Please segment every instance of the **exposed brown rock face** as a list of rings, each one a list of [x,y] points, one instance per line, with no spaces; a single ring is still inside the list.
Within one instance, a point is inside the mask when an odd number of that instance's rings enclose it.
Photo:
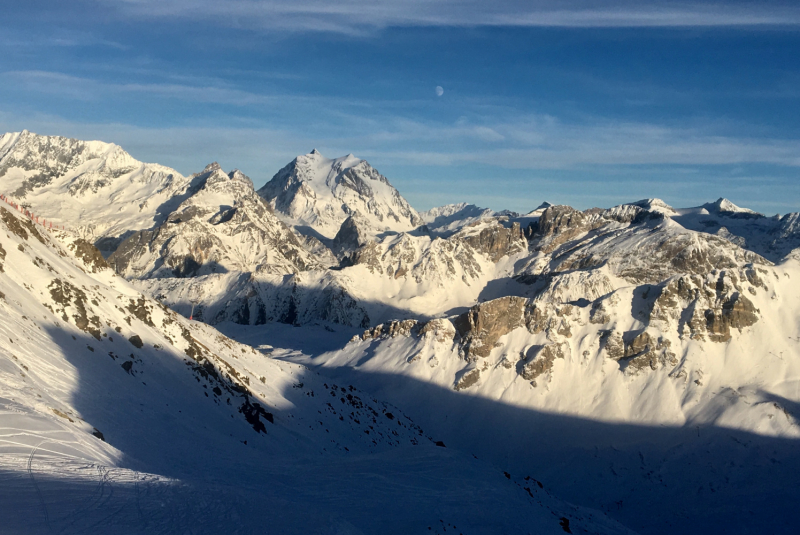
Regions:
[[[589,320],[591,322],[589,323],[601,325],[609,323],[611,320],[611,316],[604,303],[604,301],[597,301],[592,304]]]
[[[471,361],[487,357],[501,336],[509,333],[516,328],[525,326],[525,310],[529,301],[522,297],[509,296],[482,303],[473,307],[468,311],[455,319],[454,324],[457,331],[462,338],[462,346],[466,360]]]
[[[534,334],[545,332],[551,337],[557,335],[569,338],[572,334],[570,325],[574,308],[571,304],[555,304],[551,302],[541,301],[536,301],[528,306],[525,311],[525,325],[530,332]]]
[[[737,292],[721,301],[719,306],[705,311],[705,316],[707,323],[707,329],[710,341],[721,342],[728,342],[731,338],[731,328],[735,328],[740,330],[757,322],[759,318],[759,312],[750,300]]]
[[[366,330],[360,337],[362,340],[366,340],[382,338],[394,338],[398,336],[403,336],[407,337],[411,335],[413,329],[415,329],[419,324],[416,320],[410,319],[409,320],[393,321],[384,324],[380,324],[372,328]]]
[[[464,390],[471,387],[478,383],[480,376],[480,369],[474,369],[464,374],[456,383],[453,388],[457,391]]]
[[[510,229],[498,223],[497,224],[484,228],[478,233],[465,236],[461,239],[477,251],[488,256],[492,262],[497,262],[503,257],[523,250],[527,246],[519,223],[513,223]]]
[[[626,372],[634,374],[645,368],[656,370],[660,367],[670,365],[675,366],[678,362],[676,355],[670,350],[671,344],[669,340],[662,337],[655,339],[647,332],[642,332],[633,339],[630,343],[625,345],[624,352],[624,356],[626,367]]]
[[[552,206],[545,209],[540,217],[536,234],[547,242],[541,250],[546,253],[550,253],[562,244],[584,232],[588,229],[587,218],[585,214],[568,206]]]
[[[625,345],[623,341],[622,336],[619,332],[613,331],[605,331],[601,333],[601,343],[606,357],[615,360],[619,360],[625,356]]]
[[[720,272],[715,271],[705,278],[697,276],[684,276],[672,279],[663,285],[650,313],[650,322],[657,321],[667,324],[677,323],[678,333],[682,336],[686,330],[691,338],[701,340],[708,339],[715,342],[726,342],[731,340],[731,328],[741,330],[758,322],[760,312],[742,293],[745,286],[751,294],[757,294],[757,288],[767,288],[754,269],[745,269],[740,271],[740,277],[732,269]]]
[[[109,268],[109,266],[98,249],[93,245],[85,240],[79,238],[67,246],[91,271],[93,273]]]
[[[370,241],[355,252],[352,258],[354,264],[359,265],[363,264],[368,268],[371,273],[377,272],[382,274],[384,271],[381,262],[381,251],[377,243]]]
[[[551,343],[542,346],[536,346],[531,350],[520,371],[520,375],[526,380],[532,381],[543,374],[552,371],[554,363],[557,358],[563,359],[570,352],[570,348],[567,342]]]

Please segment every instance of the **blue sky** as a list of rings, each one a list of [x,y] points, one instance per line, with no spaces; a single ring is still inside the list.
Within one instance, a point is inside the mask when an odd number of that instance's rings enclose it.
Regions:
[[[348,0],[342,2],[229,0],[75,0],[67,2],[3,2],[0,40],[0,131],[22,130],[117,142],[138,159],[170,165],[187,175],[216,160],[228,169],[238,167],[261,185],[295,156],[315,148],[330,157],[353,153],[372,162],[418,210],[461,200],[496,209],[530,210],[545,200],[587,208],[657,196],[676,206],[694,206],[721,196],[769,214],[800,211],[800,6],[787,2],[662,2],[502,1],[498,2],[419,0],[403,2]]]

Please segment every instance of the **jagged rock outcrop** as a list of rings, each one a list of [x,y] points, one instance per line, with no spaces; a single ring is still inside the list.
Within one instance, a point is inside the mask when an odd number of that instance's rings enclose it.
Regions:
[[[468,244],[476,251],[487,256],[493,262],[497,262],[503,257],[512,255],[526,249],[524,236],[519,223],[514,221],[509,229],[502,225],[498,220],[492,225],[484,225],[479,222],[470,225],[458,234],[457,238]]]
[[[563,359],[570,354],[569,342],[561,342],[559,343],[551,343],[541,346],[535,346],[531,348],[521,366],[520,375],[526,380],[531,381],[535,381],[537,377],[552,371],[556,359]]]
[[[739,276],[733,271],[714,271],[704,278],[697,276],[682,276],[670,280],[658,288],[658,294],[653,304],[649,317],[651,323],[658,322],[668,329],[674,328],[679,335],[701,340],[707,336],[712,342],[726,342],[731,339],[731,328],[741,330],[754,324],[759,320],[760,312],[742,292],[747,288],[748,292],[754,295],[766,286],[759,276],[759,270],[767,273],[767,269],[747,267],[739,272]]]
[[[517,255],[527,250],[527,244],[519,225],[515,223],[507,227],[498,219],[488,219],[469,225],[458,232],[446,238],[432,237],[426,235],[416,236],[408,234],[386,237],[379,242],[369,241],[350,255],[352,265],[364,265],[373,273],[383,274],[394,279],[407,278],[419,284],[431,283],[443,288],[457,279],[467,284],[481,278],[492,265],[509,256]]]
[[[631,373],[635,373],[646,368],[656,371],[659,367],[674,366],[679,363],[676,356],[671,350],[671,341],[661,336],[655,337],[646,332],[642,332],[624,346],[624,353],[622,357],[617,359],[624,362],[627,371]]]
[[[412,331],[418,328],[418,321],[409,319],[408,320],[393,321],[385,324],[380,324],[370,329],[367,329],[360,337],[361,340],[366,340],[382,338],[394,338],[399,336],[403,336],[407,337],[411,335]]]
[[[715,269],[731,269],[746,264],[770,265],[769,261],[759,255],[717,236],[687,230],[660,211],[652,212],[633,205],[624,205],[608,210],[591,209],[580,213],[569,207],[549,207],[544,211],[531,240],[531,246],[542,254],[532,259],[520,275],[524,281],[536,281],[543,276],[577,270],[589,271],[606,265],[611,274],[636,284],[657,284],[672,276],[683,274],[705,275]]]
[[[480,380],[481,372],[479,369],[471,369],[462,374],[457,380],[453,388],[457,391],[465,390],[477,384]]]
[[[466,360],[471,361],[487,357],[499,339],[517,328],[525,326],[525,312],[529,301],[523,298],[511,296],[497,299],[474,306],[467,312],[454,319],[453,324],[461,339],[461,346]]]
[[[544,210],[532,232],[534,236],[541,237],[546,243],[541,246],[541,250],[546,253],[551,252],[560,245],[586,231],[590,228],[585,214],[568,206],[550,206]]]

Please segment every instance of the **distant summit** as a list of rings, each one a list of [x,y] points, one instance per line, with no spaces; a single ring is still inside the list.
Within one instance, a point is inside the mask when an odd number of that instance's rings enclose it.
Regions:
[[[270,203],[278,214],[289,224],[301,231],[310,229],[325,238],[332,239],[350,215],[358,215],[374,233],[388,231],[401,232],[411,230],[423,224],[420,216],[390,183],[387,179],[365,161],[351,154],[335,159],[327,159],[315,149],[308,154],[299,156],[276,174],[258,193]]]
[[[733,213],[738,213],[757,214],[759,213],[746,208],[742,208],[736,205],[727,199],[723,198],[719,198],[718,200],[712,203],[707,203],[702,206],[711,213],[720,213],[724,212]]]

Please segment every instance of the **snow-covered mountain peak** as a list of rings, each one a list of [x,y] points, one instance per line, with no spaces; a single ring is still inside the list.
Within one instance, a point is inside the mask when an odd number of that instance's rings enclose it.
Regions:
[[[7,174],[11,171],[17,171],[11,174],[22,179],[13,194],[21,198],[35,190],[48,186],[64,176],[73,175],[69,192],[73,196],[82,196],[90,192],[95,192],[143,165],[149,165],[138,161],[116,144],[97,141],[85,141],[57,136],[42,136],[25,130],[18,133],[9,133],[0,138],[0,173]]]
[[[555,205],[545,201],[540,204],[537,208],[521,217],[528,218],[534,218],[538,217],[547,209]]]
[[[726,212],[731,213],[739,213],[756,214],[758,213],[750,209],[740,207],[725,198],[719,198],[718,200],[712,203],[707,203],[702,206],[712,213],[722,213]]]
[[[240,172],[241,178],[234,179],[234,171],[227,173],[215,163],[208,166],[201,172],[190,176],[191,184],[188,194],[182,201],[180,206],[184,206],[200,204],[215,206],[232,204],[241,197],[254,194],[254,188],[250,179]]]
[[[286,222],[307,233],[309,229],[323,237],[330,239],[334,237],[345,220],[352,214],[359,214],[367,221],[375,234],[386,231],[401,232],[411,230],[423,223],[416,212],[383,175],[373,168],[369,163],[350,154],[336,159],[328,159],[315,149],[311,153],[299,156],[275,175],[258,193],[267,200]]]
[[[216,162],[191,177],[191,185],[186,195],[175,198],[182,201],[170,211],[163,223],[153,229],[133,234],[109,257],[109,261],[128,278],[182,277],[222,273],[244,273],[263,272],[282,275],[317,267],[317,262],[292,231],[276,217],[266,202],[255,191],[251,179],[237,169],[226,174]]]
[[[0,139],[0,191],[55,224],[65,225],[92,242],[97,242],[101,238],[108,238],[112,241],[127,231],[148,228],[159,222],[159,208],[166,202],[185,191],[190,181],[175,170],[156,164],[141,163],[116,144],[97,141],[85,141],[56,136],[45,136],[23,131],[3,135]]]
[[[252,187],[252,180],[246,175],[238,169],[234,169],[234,170],[227,174],[231,180],[239,181],[249,183]]]
[[[210,163],[201,171],[201,175],[203,173],[213,173],[218,171],[222,171],[221,165],[217,162],[215,161]]]
[[[473,204],[462,202],[433,208],[424,212],[420,212],[420,216],[430,231],[438,235],[448,235],[463,227],[471,224],[483,219],[494,217],[499,214],[490,209],[479,207]]]
[[[476,205],[463,202],[459,203],[455,203],[432,208],[432,209],[425,211],[419,213],[425,223],[431,223],[438,217],[447,217],[462,211],[468,208],[472,210],[478,210],[482,212],[487,209],[477,207]]]
[[[661,214],[672,215],[677,213],[674,208],[659,198],[649,198],[630,203],[631,205],[640,207],[652,212],[663,213]]]

